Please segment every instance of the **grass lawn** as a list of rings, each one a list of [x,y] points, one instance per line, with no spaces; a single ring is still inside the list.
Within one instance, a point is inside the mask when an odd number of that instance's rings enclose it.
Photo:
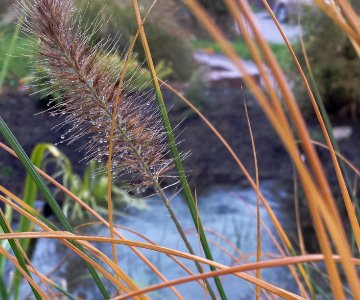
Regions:
[[[281,67],[286,68],[290,59],[290,55],[286,46],[281,44],[269,44]],[[250,51],[244,41],[239,39],[237,39],[232,41],[232,44],[237,53],[245,60],[250,60],[251,56]],[[215,42],[210,40],[206,40],[195,39],[193,42],[193,46],[197,49],[213,49],[217,53],[221,53],[220,46]]]

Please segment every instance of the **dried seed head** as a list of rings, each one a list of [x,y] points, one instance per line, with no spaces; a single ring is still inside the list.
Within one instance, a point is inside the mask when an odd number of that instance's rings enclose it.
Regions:
[[[111,60],[106,53],[114,52],[115,46],[110,43],[99,43],[90,46],[91,34],[81,32],[71,0],[24,0],[21,7],[26,14],[25,31],[39,38],[39,52],[41,59],[38,66],[47,71],[52,88],[61,91],[63,98],[61,102],[51,114],[56,115],[65,115],[66,124],[72,126],[61,138],[69,143],[85,138],[87,142],[81,147],[85,154],[85,160],[107,161],[108,156],[109,134],[111,126],[111,116],[115,100],[119,74],[113,73],[114,67],[110,66]],[[157,112],[146,93],[127,91],[125,83],[120,104],[117,111],[113,151],[113,174],[118,176],[126,174],[131,176],[132,182],[136,184],[136,189],[142,189],[153,185],[155,180],[165,177],[172,165],[172,161],[164,157],[167,151],[166,137]]]

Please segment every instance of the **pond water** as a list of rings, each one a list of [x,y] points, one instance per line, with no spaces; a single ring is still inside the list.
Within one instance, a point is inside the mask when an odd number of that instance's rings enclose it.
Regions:
[[[214,230],[224,236],[234,244],[250,261],[254,261],[256,250],[256,195],[251,189],[242,189],[235,187],[218,187],[210,190],[198,199],[200,213],[205,227]],[[56,281],[63,284],[76,295],[81,296],[86,299],[100,299],[97,289],[88,277],[81,260],[75,256],[58,242],[51,240],[39,240],[36,246],[33,258],[33,262],[40,272],[47,274],[58,268],[52,276]],[[147,209],[139,210],[129,207],[126,216],[116,219],[117,224],[129,227],[151,239],[159,245],[179,250],[186,251],[184,244],[179,237],[170,217],[161,200],[156,197],[146,199]],[[275,182],[262,182],[262,190],[280,221],[288,232],[292,233],[295,229],[293,202],[290,195],[280,189]],[[125,272],[131,276],[138,286],[142,287],[158,283],[159,279],[155,276],[149,268],[128,249],[124,246],[117,246],[119,263]],[[254,299],[254,286],[234,276],[225,276],[222,280],[229,299]],[[186,231],[196,253],[200,253],[199,244],[187,206],[179,195],[172,200],[172,206]],[[167,257],[162,254],[146,250],[141,251],[150,259],[169,280],[186,276],[188,274]],[[261,271],[264,279],[278,286],[293,291],[297,291],[287,267]],[[209,232],[207,237],[216,244],[211,245],[214,258],[217,262],[227,265],[236,264],[230,256],[215,245],[220,245],[225,248],[233,255],[240,258],[238,254],[221,238]],[[205,293],[197,283],[184,284],[177,287],[178,291],[187,299],[207,299]],[[262,251],[266,254],[278,252],[266,231],[262,229]],[[169,289],[164,289],[159,292],[148,295],[153,299],[176,299]],[[86,229],[86,234],[108,236],[108,229],[96,225]],[[275,233],[272,224],[264,208],[261,208],[262,221]],[[95,244],[102,252],[112,258],[111,246],[107,244]],[[132,234],[121,230],[126,237],[133,240],[142,240]],[[195,271],[194,263],[181,259],[185,265]],[[24,284],[24,296],[27,289]]]

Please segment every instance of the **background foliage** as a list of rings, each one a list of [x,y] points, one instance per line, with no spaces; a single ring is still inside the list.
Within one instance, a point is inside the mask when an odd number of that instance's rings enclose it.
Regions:
[[[331,114],[345,113],[354,115],[358,113],[360,101],[360,87],[359,83],[360,75],[360,61],[350,41],[344,32],[329,19],[327,15],[315,8],[309,8],[302,19],[305,46],[317,87],[326,107]],[[304,99],[302,105],[306,108],[310,110],[310,105],[304,85],[298,83],[302,82],[297,71],[295,77],[295,91],[299,99]],[[305,67],[305,62],[303,52],[299,44],[296,49],[297,55],[303,66]],[[354,6],[360,12],[360,2],[354,1]]]
[[[152,10],[146,22],[145,28],[149,44],[155,64],[159,64],[162,61],[173,70],[172,79],[183,81],[190,78],[193,68],[193,64],[191,43],[189,42],[177,21],[175,14],[177,6],[172,2],[161,1]],[[123,1],[120,5],[114,1],[109,1],[105,7],[103,0],[95,0],[90,2],[86,10],[83,22],[88,26],[97,18],[102,26],[98,37],[119,37],[118,33],[121,31],[121,35],[118,42],[120,52],[125,50],[128,46],[132,37],[136,33],[138,28],[132,6],[128,5],[128,1]],[[138,41],[135,47],[135,52],[139,61],[145,61],[146,58],[140,41]],[[87,0],[78,0],[78,6],[83,8]],[[142,6],[144,15],[148,8],[145,1]]]

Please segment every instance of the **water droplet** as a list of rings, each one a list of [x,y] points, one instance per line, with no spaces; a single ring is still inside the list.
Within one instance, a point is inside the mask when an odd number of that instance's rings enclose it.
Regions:
[[[65,135],[61,135],[61,139],[65,139]]]

